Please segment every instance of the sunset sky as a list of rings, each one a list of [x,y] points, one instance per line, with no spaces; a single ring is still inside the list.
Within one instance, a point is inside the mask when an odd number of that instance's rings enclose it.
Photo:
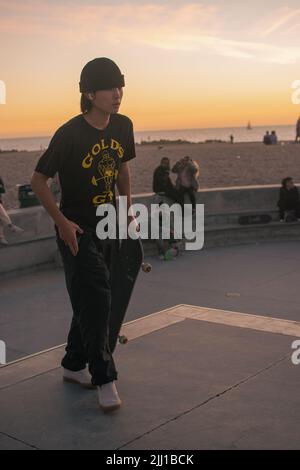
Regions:
[[[298,0],[275,0],[243,2],[236,0],[187,1],[95,0],[0,0],[0,80],[5,82],[7,91],[6,104],[0,106],[0,138],[10,137],[51,135],[58,126],[79,112],[79,75],[86,62],[96,57],[106,56],[116,61],[125,75],[126,84],[123,103],[120,112],[131,117],[137,130],[148,130],[243,126],[250,120],[254,125],[273,124],[293,124],[300,113],[300,106],[291,103],[291,83],[300,78],[300,5]]]

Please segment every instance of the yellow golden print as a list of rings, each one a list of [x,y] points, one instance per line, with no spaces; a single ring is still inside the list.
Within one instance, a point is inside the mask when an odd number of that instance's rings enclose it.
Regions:
[[[101,148],[100,144],[95,144],[92,149],[92,154],[95,156],[99,154],[101,150]]]
[[[111,191],[107,192],[105,192],[101,194],[94,197],[92,203],[96,206],[106,203],[109,203],[113,201],[113,192]]]
[[[91,181],[94,186],[98,186],[98,182],[100,181],[104,182],[106,192],[109,192],[112,185],[114,179],[115,169],[116,164],[115,163],[114,159],[110,156],[108,151],[103,151],[101,160],[99,160],[97,167],[98,172],[100,176],[101,177],[97,178],[93,176]]]
[[[102,150],[108,149],[109,147],[108,143],[106,146],[105,141],[104,139],[101,139],[101,142]]]
[[[101,139],[100,142],[95,144],[92,148],[91,152],[88,153],[85,157],[82,162],[82,167],[85,169],[89,169],[92,165],[95,157],[99,155],[101,151],[109,149],[109,148],[113,150],[117,151],[119,159],[123,158],[124,154],[124,150],[120,143],[116,140],[115,139],[111,139],[109,144],[105,142],[105,139]]]
[[[82,163],[82,167],[86,169],[90,168],[92,165],[94,159],[90,154],[89,152],[88,154],[84,159]]]

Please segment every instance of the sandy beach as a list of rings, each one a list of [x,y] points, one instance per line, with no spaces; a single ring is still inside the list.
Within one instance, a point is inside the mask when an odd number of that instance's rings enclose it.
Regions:
[[[172,164],[185,155],[189,155],[200,164],[200,188],[226,187],[242,185],[271,184],[279,184],[282,178],[289,175],[293,177],[296,182],[300,182],[300,145],[285,142],[284,145],[266,146],[261,143],[237,143],[233,145],[226,143],[185,144],[169,144],[160,148],[156,145],[137,145],[137,158],[130,163],[132,176],[132,194],[147,192],[152,192],[152,176],[162,157],[169,157]],[[41,150],[31,152],[16,152],[0,153],[0,172],[6,186],[6,193],[3,199],[7,209],[17,208],[19,204],[17,198],[17,184],[28,183],[36,163],[41,155]],[[175,179],[175,175],[171,177]]]

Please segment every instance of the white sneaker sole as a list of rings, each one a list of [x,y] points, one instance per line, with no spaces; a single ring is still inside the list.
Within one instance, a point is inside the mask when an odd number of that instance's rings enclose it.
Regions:
[[[121,408],[122,402],[117,404],[109,406],[106,407],[100,404],[99,403],[99,408],[102,412],[107,413],[109,413],[117,410]]]

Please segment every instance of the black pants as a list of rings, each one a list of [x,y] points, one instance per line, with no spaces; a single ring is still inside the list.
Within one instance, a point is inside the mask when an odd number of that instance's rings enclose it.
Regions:
[[[287,204],[282,201],[279,201],[278,203],[280,219],[284,219],[286,210],[287,211],[294,211],[295,213],[296,218],[300,218],[300,202],[290,203]]]
[[[179,189],[179,190],[184,204],[184,197],[186,193],[188,194],[192,205],[192,209],[195,210],[196,208],[196,200],[195,191],[192,187],[188,188],[181,186]]]
[[[78,371],[84,369],[88,363],[92,379],[92,383],[99,386],[117,379],[117,373],[114,361],[109,348],[109,318],[111,306],[111,279],[113,252],[116,242],[112,240],[99,240],[93,230],[82,227],[85,232],[81,235],[77,235],[79,250],[77,256],[73,256],[70,250],[60,238],[57,231],[57,243],[63,260],[67,290],[72,304],[73,316],[66,349],[66,354],[61,363],[63,367],[72,371]]]
[[[181,191],[174,188],[170,187],[166,189],[162,194],[169,198],[176,203],[180,204],[181,208],[183,209],[184,202],[184,198]]]

